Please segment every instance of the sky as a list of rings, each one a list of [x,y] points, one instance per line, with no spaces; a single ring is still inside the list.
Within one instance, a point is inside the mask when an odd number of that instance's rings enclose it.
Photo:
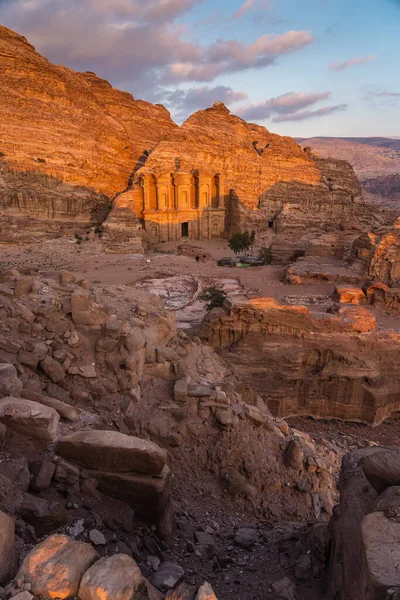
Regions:
[[[297,137],[330,136],[400,136],[400,82],[399,73],[400,51],[400,0],[0,0],[0,23],[22,34],[48,59],[78,71],[92,71],[111,82],[114,86],[132,93],[134,97],[164,104],[179,123],[195,111],[209,107],[218,101],[224,102],[233,113],[249,121],[258,123],[277,133]]]

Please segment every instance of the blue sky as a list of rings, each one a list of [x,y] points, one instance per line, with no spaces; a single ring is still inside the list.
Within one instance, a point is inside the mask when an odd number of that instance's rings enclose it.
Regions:
[[[400,136],[400,80],[398,75],[400,55],[400,0],[52,0],[0,0],[0,22],[24,35],[50,60],[78,70],[90,70],[137,97],[164,103],[178,121],[218,100],[225,102],[232,112],[282,134],[307,137],[316,135],[355,136]]]

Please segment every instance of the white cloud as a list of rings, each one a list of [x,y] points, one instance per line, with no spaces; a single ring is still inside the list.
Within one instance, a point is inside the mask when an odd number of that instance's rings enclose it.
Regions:
[[[242,107],[236,111],[238,115],[247,120],[262,121],[271,118],[273,122],[296,121],[300,121],[315,117],[328,115],[339,110],[344,110],[347,105],[333,105],[313,110],[303,110],[306,108],[311,107],[318,103],[331,97],[331,92],[327,91],[318,93],[310,93],[302,92],[298,93],[290,92],[277,97],[271,98],[264,102],[255,103]]]
[[[334,62],[329,65],[329,70],[335,72],[343,70],[348,68],[352,66],[365,64],[375,60],[377,56],[371,55],[363,57],[354,57],[347,60],[343,62]]]
[[[298,50],[311,43],[314,39],[309,31],[289,31],[280,35],[263,35],[253,42],[248,44],[233,40],[220,39],[208,45],[202,45],[195,41],[187,42],[188,29],[178,20],[203,0],[0,0],[0,20],[8,27],[26,36],[31,43],[52,62],[65,65],[77,71],[92,71],[109,80],[115,85],[131,91],[137,97],[144,96],[151,100],[158,96],[162,87],[166,84],[186,82],[210,82],[220,75],[268,66],[276,61],[279,56]]]

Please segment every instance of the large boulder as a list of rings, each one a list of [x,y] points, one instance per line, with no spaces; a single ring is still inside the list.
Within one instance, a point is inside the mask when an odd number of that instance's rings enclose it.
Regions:
[[[127,555],[122,554],[118,554],[110,557],[105,557],[94,563],[85,573],[81,581],[78,594],[80,600],[131,600],[136,597],[139,588],[144,587],[144,579],[139,568],[133,558]]]
[[[397,521],[388,519],[383,512],[374,512],[366,516],[361,523],[361,530],[368,571],[368,575],[369,587],[373,589],[375,593],[371,593],[371,598],[383,599],[386,598],[385,593],[392,588],[400,587],[400,519]]]
[[[398,449],[373,447],[368,447],[351,452],[343,457],[342,466],[339,483],[340,497],[340,506],[335,507],[330,525],[332,537],[329,571],[330,575],[328,600],[385,600],[389,599],[388,590],[400,583],[400,573],[396,565],[400,564],[400,539],[399,504],[386,503],[385,508],[382,504],[384,497],[380,497],[382,508],[377,509],[380,495],[367,478],[364,465],[379,465],[379,470],[374,468],[373,473],[382,473],[381,467],[390,465],[389,457],[394,456]],[[382,454],[386,455],[387,462],[382,460]]]
[[[58,451],[60,455],[66,458],[75,460],[87,468],[109,472],[122,473],[134,472],[155,475],[160,475],[167,461],[167,452],[153,442],[113,431],[91,430],[74,433],[61,438],[58,444]]]
[[[94,548],[89,544],[72,540],[64,535],[57,534],[49,537],[33,549],[25,558],[17,575],[16,580],[17,585],[21,587],[25,584],[30,584],[32,594],[50,600],[57,598],[64,600],[76,597],[82,577],[87,570],[99,557]]]
[[[16,564],[15,541],[15,527],[13,519],[1,511],[0,512],[0,584],[8,583],[9,579],[14,575],[14,571]]]
[[[31,437],[49,441],[54,441],[56,437],[58,425],[60,418],[59,414],[54,409],[26,399],[10,397],[7,397],[0,400],[0,421],[16,431]]]
[[[400,485],[400,449],[389,449],[387,450],[382,450],[370,455],[363,459],[362,464],[364,472],[368,480],[374,488],[381,493],[386,488],[392,486]]]

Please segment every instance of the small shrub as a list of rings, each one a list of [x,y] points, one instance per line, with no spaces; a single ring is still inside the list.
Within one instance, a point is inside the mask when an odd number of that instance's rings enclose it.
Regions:
[[[259,258],[263,261],[265,265],[267,265],[271,264],[272,260],[272,252],[271,247],[268,247],[264,246],[260,249],[259,254]]]
[[[7,155],[5,153],[0,151],[0,158],[4,157]]]
[[[208,312],[214,308],[222,306],[227,296],[226,292],[220,289],[215,286],[210,286],[204,290],[200,296],[200,299],[204,300],[208,302],[207,307],[206,306]]]
[[[47,162],[46,160],[41,158],[37,158],[37,162],[41,163],[45,163]]]
[[[76,243],[81,243],[82,239],[83,239],[81,235],[77,233],[76,232],[74,236],[76,240]]]

